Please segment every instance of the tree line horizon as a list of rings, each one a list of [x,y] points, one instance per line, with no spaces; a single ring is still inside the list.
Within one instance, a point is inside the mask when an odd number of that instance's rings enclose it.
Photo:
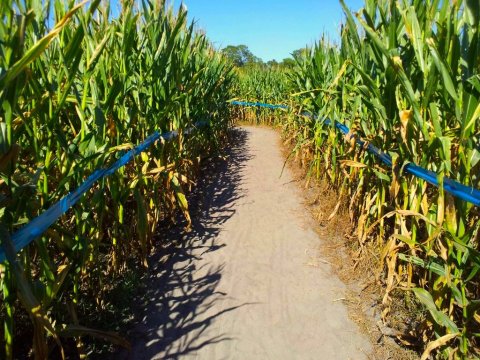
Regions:
[[[259,66],[292,68],[296,64],[296,60],[300,58],[308,49],[306,47],[295,50],[292,52],[290,57],[285,58],[279,62],[277,60],[273,59],[266,62],[262,59],[253,54],[247,45],[242,44],[240,45],[228,45],[220,51],[225,54],[226,57],[232,61],[234,65],[238,67],[253,66]]]

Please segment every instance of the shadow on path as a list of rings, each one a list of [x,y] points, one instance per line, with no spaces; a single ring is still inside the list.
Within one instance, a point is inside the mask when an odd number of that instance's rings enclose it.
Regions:
[[[194,352],[207,345],[230,340],[228,334],[208,335],[206,330],[213,320],[246,304],[241,304],[225,308],[218,304],[229,295],[216,290],[222,275],[223,264],[210,264],[203,256],[216,251],[227,245],[220,242],[218,238],[224,223],[234,215],[236,202],[243,197],[242,181],[244,168],[251,155],[246,130],[236,129],[230,133],[231,144],[227,150],[227,160],[207,160],[202,167],[198,185],[189,197],[192,221],[192,230],[188,233],[182,230],[184,224],[179,224],[159,234],[159,241],[162,245],[161,250],[150,258],[146,293],[133,306],[138,309],[139,316],[129,336],[132,346],[132,352],[116,354],[115,358],[131,359],[174,358]]]

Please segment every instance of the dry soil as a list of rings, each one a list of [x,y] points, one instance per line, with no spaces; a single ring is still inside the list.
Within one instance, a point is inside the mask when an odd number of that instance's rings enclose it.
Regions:
[[[331,265],[321,257],[319,244],[325,241],[315,232],[302,202],[302,195],[288,168],[282,172],[284,161],[276,132],[267,128],[243,127],[235,131],[236,140],[228,153],[228,158],[217,169],[211,170],[198,187],[199,211],[191,216],[195,219],[192,232],[176,234],[179,241],[173,250],[153,258],[154,266],[149,277],[149,292],[145,295],[146,301],[137,305],[145,308],[131,336],[133,350],[128,357],[135,359],[189,358],[202,359],[368,359],[372,346],[368,339],[349,318],[344,301],[346,287],[332,271]]]

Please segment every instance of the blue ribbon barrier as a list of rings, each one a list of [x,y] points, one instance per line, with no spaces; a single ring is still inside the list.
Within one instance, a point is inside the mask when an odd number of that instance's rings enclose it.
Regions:
[[[443,177],[443,187],[445,191],[458,198],[480,207],[480,190],[473,187],[467,186],[447,177]],[[432,171],[423,168],[413,163],[409,163],[404,166],[404,171],[426,181],[432,185],[439,187],[439,185],[437,174]],[[391,168],[393,163],[391,156],[383,152],[372,144],[365,141],[359,138],[356,138],[356,143],[361,147],[366,147],[367,151],[375,155],[385,164]],[[274,105],[258,103],[249,103],[234,101],[231,105],[248,106],[257,106],[271,108],[277,108],[288,109],[288,106],[282,105]],[[350,130],[347,126],[334,120],[333,125],[340,130],[343,134],[347,136],[350,134]],[[300,115],[314,119],[316,121],[320,121],[319,118],[309,113],[304,112]],[[333,122],[329,119],[324,119],[324,124],[331,126]]]
[[[161,134],[156,132],[149,136],[141,143],[123,155],[108,168],[96,170],[76,189],[68,194],[38,216],[11,235],[11,239],[15,252],[17,252],[29,245],[33,240],[40,236],[55,222],[81,199],[84,194],[99,180],[113,174],[117,170],[133,160],[133,158],[146,150],[159,140],[168,141],[178,136],[178,131],[173,131]],[[189,134],[194,130],[209,124],[205,121],[196,122],[194,127],[185,130],[184,133]],[[0,249],[0,263],[6,260],[5,250],[2,245]]]
[[[232,105],[245,106],[257,107],[261,107],[273,109],[288,109],[288,106],[284,105],[274,105],[256,102],[245,102],[237,101],[233,101],[229,103]]]

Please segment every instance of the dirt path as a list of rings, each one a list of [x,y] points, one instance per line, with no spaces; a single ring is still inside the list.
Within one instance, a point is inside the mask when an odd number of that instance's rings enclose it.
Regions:
[[[366,359],[372,346],[348,317],[343,301],[345,286],[333,275],[329,265],[322,260],[318,250],[321,241],[308,224],[298,188],[287,168],[280,179],[283,161],[277,133],[269,129],[246,127],[236,131],[237,142],[230,151],[228,161],[206,169],[203,182],[194,195],[198,213],[193,215],[196,221],[190,234],[161,234],[173,238],[183,238],[177,245],[162,252],[151,261],[160,265],[150,275],[148,299],[144,305],[145,310],[132,335],[133,348],[130,357],[136,359],[192,358],[199,359]]]

